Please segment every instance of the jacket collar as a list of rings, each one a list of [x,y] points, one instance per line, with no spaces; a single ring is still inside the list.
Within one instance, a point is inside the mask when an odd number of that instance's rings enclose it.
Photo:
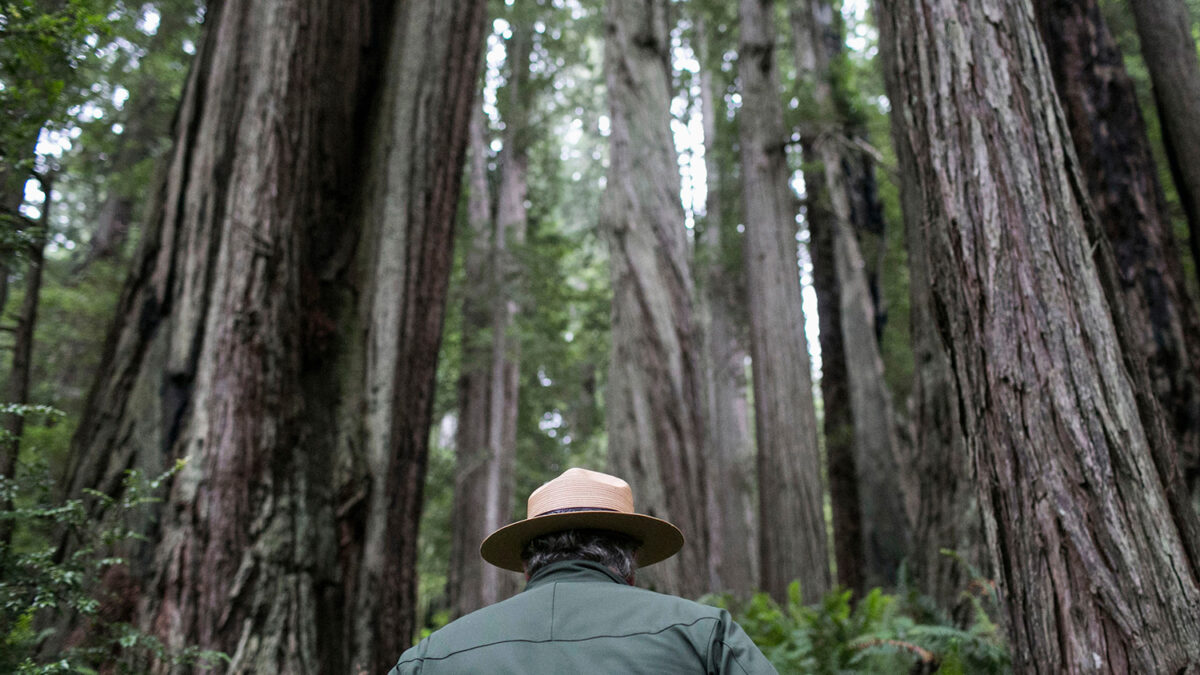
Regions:
[[[571,560],[552,563],[538,570],[529,580],[525,589],[527,591],[542,585],[560,582],[585,582],[608,581],[628,586],[627,582],[606,566],[595,562],[583,560]]]

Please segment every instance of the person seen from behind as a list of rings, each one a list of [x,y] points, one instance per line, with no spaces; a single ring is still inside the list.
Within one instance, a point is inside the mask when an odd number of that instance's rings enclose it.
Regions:
[[[528,499],[528,518],[501,528],[484,539],[480,553],[486,562],[504,569],[524,572],[528,581],[523,593],[462,617],[425,638],[404,653],[388,675],[479,673],[700,674],[770,675],[777,672],[726,610],[634,587],[635,570],[665,560],[679,551],[685,541],[681,532],[669,522],[635,512],[630,486],[618,477],[574,467],[534,491]]]

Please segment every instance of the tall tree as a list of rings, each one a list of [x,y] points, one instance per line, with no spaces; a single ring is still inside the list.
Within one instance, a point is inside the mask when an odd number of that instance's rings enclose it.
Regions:
[[[1018,1],[881,0],[878,4],[897,150],[923,208],[907,212],[910,245],[923,259],[932,312],[927,329],[944,345],[952,372],[959,420],[973,463],[989,546],[997,557],[1016,669],[1023,672],[1182,672],[1200,667],[1200,606],[1194,514],[1173,499],[1177,484],[1160,443],[1162,422],[1145,413],[1138,388],[1149,383],[1135,361],[1123,359],[1117,333],[1124,328],[1106,301],[1100,279],[1112,266],[1111,253],[1091,229],[1094,221],[1029,3]],[[1128,589],[1146,589],[1131,603]]]
[[[107,345],[105,361],[73,445],[70,487],[115,493],[127,467],[153,474],[182,456],[190,460],[173,481],[167,503],[148,526],[149,544],[129,552],[129,606],[114,608],[173,646],[196,644],[230,653],[229,672],[384,671],[411,640],[415,546],[433,377],[448,267],[448,250],[483,20],[483,3],[413,2],[393,11],[389,3],[230,0],[208,3],[204,39],[188,80],[176,122],[175,146]]]
[[[789,582],[799,578],[804,599],[809,602],[819,599],[831,587],[823,509],[823,494],[809,355],[805,336],[797,253],[795,199],[790,188],[775,49],[774,0],[741,0],[740,9],[739,75],[741,82],[740,144],[745,230],[744,245],[753,375],[760,512],[760,583],[778,601],[785,599]]]
[[[714,575],[705,524],[708,510],[704,457],[705,413],[703,360],[694,326],[693,283],[682,210],[677,159],[669,125],[670,81],[668,3],[663,0],[609,0],[606,11],[605,71],[611,117],[610,162],[599,222],[609,246],[613,295],[612,316],[612,346],[606,410],[611,464],[632,483],[638,504],[650,514],[671,518],[689,538],[680,555],[656,567],[650,577],[661,590],[695,597],[711,589]]]
[[[366,180],[357,211],[361,233],[353,266],[356,284],[340,305],[354,317],[343,317],[349,326],[339,418],[347,432],[339,438],[340,455],[356,459],[339,477],[341,528],[362,535],[346,539],[340,555],[351,564],[344,566],[343,581],[351,589],[345,605],[353,620],[346,622],[343,643],[350,646],[354,671],[385,672],[415,635],[417,537],[427,461],[436,370],[453,246],[453,235],[471,112],[475,101],[486,8],[482,0],[449,3],[421,0],[392,9],[388,2],[373,7],[387,19],[386,60],[383,66],[382,95],[373,112]]]
[[[495,218],[491,213],[487,173],[487,149],[481,114],[474,117],[472,131],[471,192],[467,207],[472,239],[466,262],[467,288],[463,301],[464,354],[460,384],[459,426],[457,432],[453,546],[449,593],[453,610],[458,616],[498,601],[515,590],[511,575],[491,565],[484,565],[478,555],[478,545],[489,533],[504,525],[512,514],[518,395],[519,347],[512,327],[518,307],[513,285],[518,272],[513,249],[521,244],[525,236],[530,104],[529,70],[532,26],[518,20],[508,45],[508,104],[504,121],[505,134],[499,160],[500,177]]]
[[[1132,345],[1139,359],[1147,361],[1156,396],[1169,415],[1189,482],[1200,480],[1200,319],[1188,294],[1167,208],[1133,83],[1125,69],[1121,55],[1095,0],[1041,1],[1034,3],[1055,81],[1098,222],[1115,253],[1119,276],[1105,288],[1110,303],[1122,305],[1136,331]]]
[[[460,616],[488,604],[483,597],[483,563],[477,549],[484,533],[480,515],[486,511],[486,491],[478,488],[486,483],[491,460],[487,434],[490,407],[491,307],[495,301],[490,264],[492,260],[492,232],[491,203],[487,164],[489,160],[486,123],[481,106],[476,106],[470,128],[467,210],[467,226],[464,291],[462,304],[463,350],[458,387],[458,415],[455,436],[455,465],[451,551],[447,582],[448,601],[455,616]]]
[[[800,136],[805,155],[807,206],[815,286],[819,306],[825,436],[839,582],[861,594],[869,587],[893,583],[902,560],[910,551],[910,514],[906,512],[895,414],[876,337],[876,308],[858,238],[883,234],[882,210],[875,189],[873,159],[858,147],[866,132],[855,118],[845,78],[844,32],[841,17],[827,0],[795,1],[789,4],[797,76],[811,94],[817,119],[806,124]]]
[[[710,549],[716,571],[716,587],[746,598],[757,586],[757,518],[754,500],[754,447],[750,436],[745,361],[747,356],[745,331],[738,328],[745,324],[741,298],[745,286],[740,265],[733,264],[727,252],[735,235],[725,211],[724,196],[736,179],[729,165],[737,158],[727,126],[719,132],[717,121],[726,111],[719,112],[714,93],[722,49],[714,56],[711,33],[701,9],[695,22],[693,40],[700,63],[700,107],[703,123],[707,187],[705,213],[696,240],[697,310],[700,321],[707,375],[708,471],[710,503]]]
[[[1187,6],[1183,0],[1134,0],[1129,3],[1134,15],[1144,60],[1151,79],[1169,165],[1180,200],[1189,223],[1191,252],[1196,263],[1200,266],[1200,61],[1192,29],[1193,23]]]

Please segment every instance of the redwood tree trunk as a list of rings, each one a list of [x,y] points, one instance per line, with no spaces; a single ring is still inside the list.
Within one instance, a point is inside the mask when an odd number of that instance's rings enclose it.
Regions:
[[[880,0],[881,38],[889,56],[889,97],[895,110],[897,147],[923,209],[908,213],[911,245],[921,248],[932,304],[931,329],[945,347],[953,375],[959,419],[973,463],[988,542],[997,557],[1017,672],[1186,672],[1200,667],[1200,606],[1194,513],[1176,508],[1169,466],[1163,464],[1156,421],[1140,409],[1138,384],[1146,379],[1122,357],[1117,330],[1099,279],[1112,264],[1102,240],[1088,238],[1093,217],[1028,2],[1017,1]]]
[[[795,200],[790,188],[775,55],[773,0],[742,0],[739,13],[741,25],[739,68],[743,99],[740,122],[745,231],[744,244],[754,389],[760,512],[761,587],[779,602],[786,600],[788,583],[798,578],[806,603],[820,599],[831,585],[823,509],[823,496],[809,356],[805,335],[797,254]]]
[[[488,441],[491,454],[486,484],[487,505],[483,514],[484,536],[508,523],[513,511],[518,411],[520,348],[514,324],[520,308],[517,300],[520,271],[517,255],[525,240],[527,225],[529,118],[533,111],[530,80],[530,58],[532,47],[532,26],[518,21],[508,45],[508,78],[506,86],[509,101],[500,160],[500,171],[493,239],[493,286],[500,294],[492,308],[491,390]],[[486,564],[483,569],[483,602],[490,604],[509,596],[519,588],[515,575]]]
[[[367,181],[359,214],[364,238],[355,265],[360,273],[357,335],[366,348],[353,352],[353,377],[345,381],[343,408],[351,418],[363,414],[361,427],[355,426],[348,444],[365,449],[366,475],[358,474],[355,481],[367,489],[361,552],[350,550],[345,557],[358,556],[358,573],[347,626],[355,671],[385,672],[412,642],[415,632],[417,536],[426,466],[437,362],[453,246],[454,223],[483,38],[486,5],[482,0],[448,3],[435,0],[403,3],[387,27],[392,33],[384,70],[383,97],[373,122]]]
[[[706,361],[709,449],[707,471],[710,498],[710,552],[717,575],[715,588],[725,590],[745,599],[757,588],[757,518],[754,500],[754,450],[749,431],[747,389],[745,370],[745,331],[738,328],[745,323],[739,318],[740,292],[744,289],[739,267],[727,265],[725,252],[732,229],[723,214],[722,195],[729,171],[718,158],[733,157],[732,138],[718,136],[716,121],[719,114],[712,89],[714,70],[706,22],[701,16],[695,24],[694,42],[701,65],[700,92],[708,186],[704,216],[696,242],[697,306]]]
[[[1132,81],[1125,70],[1122,57],[1095,0],[1039,0],[1035,5],[1056,84],[1097,219],[1116,256],[1119,277],[1105,287],[1110,303],[1121,303],[1136,331],[1128,348],[1148,364],[1155,394],[1170,417],[1185,472],[1193,484],[1200,479],[1200,320],[1186,290],[1184,274],[1176,248],[1170,220]]]
[[[452,519],[451,557],[447,588],[452,614],[460,616],[488,604],[483,599],[483,562],[478,553],[479,544],[485,535],[482,514],[486,513],[486,491],[479,487],[486,484],[490,459],[488,438],[490,406],[491,342],[492,307],[497,301],[491,269],[493,263],[491,202],[487,171],[488,147],[482,106],[477,106],[472,115],[467,210],[468,236],[462,314],[463,348],[460,365],[458,416],[455,444],[456,467]]]
[[[670,77],[667,1],[609,0],[606,13],[605,70],[611,116],[610,163],[600,219],[609,248],[613,294],[612,323],[612,353],[606,403],[610,462],[616,472],[631,483],[640,510],[673,521],[688,539],[680,555],[656,566],[644,578],[663,591],[694,597],[712,589],[713,573],[705,524],[708,511],[704,459],[705,414],[703,360],[694,328],[693,285],[680,200],[677,161],[669,125]]]
[[[985,541],[974,476],[961,418],[951,354],[941,335],[934,328],[936,313],[932,292],[930,268],[920,218],[925,209],[922,187],[913,177],[918,169],[913,155],[900,144],[900,135],[906,132],[899,110],[893,105],[891,121],[902,176],[910,177],[899,183],[904,218],[910,291],[910,321],[915,369],[912,394],[909,402],[912,445],[905,463],[906,497],[913,503],[911,568],[918,587],[939,606],[961,620],[969,620],[974,611],[963,592],[971,590],[972,570],[991,580],[998,571]],[[895,79],[906,75],[893,65],[895,41],[880,41],[889,95],[897,92],[900,86]]]
[[[809,82],[820,118],[834,129],[822,134],[806,128],[802,134],[807,170],[808,212],[814,273],[821,323],[825,439],[834,522],[834,541],[840,583],[861,593],[868,587],[894,584],[901,561],[910,551],[910,517],[905,508],[896,422],[891,395],[884,380],[883,364],[877,341],[877,310],[857,238],[882,233],[882,215],[874,189],[873,161],[852,145],[864,135],[852,118],[844,82],[837,80],[845,69],[841,20],[827,0],[810,0],[791,4],[797,72]]]
[[[1134,0],[1129,3],[1135,18],[1143,55],[1152,83],[1163,134],[1163,141],[1176,188],[1189,223],[1191,253],[1200,266],[1200,61],[1192,31],[1192,20],[1184,0]]]
[[[182,456],[190,460],[173,481],[168,503],[144,525],[151,545],[130,551],[131,599],[127,616],[174,647],[190,644],[226,651],[232,658],[228,672],[384,672],[411,641],[415,547],[435,363],[449,263],[450,235],[482,27],[482,3],[411,2],[393,11],[390,3],[227,0],[207,5],[206,34],[188,80],[176,123],[176,143],[137,262],[124,290],[101,371],[73,445],[72,493],[88,487],[116,494],[127,467],[152,475]]]

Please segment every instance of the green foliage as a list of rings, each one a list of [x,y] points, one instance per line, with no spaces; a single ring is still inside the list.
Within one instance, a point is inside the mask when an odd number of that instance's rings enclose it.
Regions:
[[[110,553],[122,543],[142,538],[140,534],[117,523],[154,502],[165,481],[184,465],[181,459],[171,470],[149,481],[135,471],[127,471],[120,499],[91,491],[96,508],[90,508],[80,499],[56,500],[53,485],[45,462],[21,469],[17,482],[0,476],[0,497],[14,501],[15,509],[0,513],[0,519],[12,523],[18,533],[10,547],[0,546],[0,672],[40,675],[55,673],[96,673],[102,665],[109,672],[141,672],[128,664],[153,660],[208,669],[227,659],[223,654],[191,647],[180,650],[168,649],[160,640],[126,623],[107,618],[102,610],[116,597],[106,594],[100,581],[125,563]],[[52,656],[39,654],[39,645],[55,631],[54,626],[70,616],[86,623],[89,641]],[[42,406],[5,406],[4,412],[56,418],[62,414]],[[111,523],[99,524],[92,514],[104,512],[111,516]],[[58,546],[66,538],[75,543],[69,550]]]
[[[4,112],[0,120],[0,163],[32,169],[32,150],[41,127],[62,113],[64,98],[73,94],[72,75],[89,53],[88,36],[99,36],[105,32],[107,24],[105,13],[111,3],[103,0],[67,0],[57,3],[48,3],[35,0],[10,0],[0,4],[0,107]]]
[[[874,589],[854,605],[849,590],[833,590],[819,605],[802,605],[799,584],[794,582],[790,585],[787,606],[782,608],[764,593],[755,594],[748,602],[735,606],[728,596],[709,596],[703,601],[732,610],[734,617],[780,672],[813,674],[935,672],[946,675],[1007,673],[1009,668],[1007,651],[999,631],[979,602],[975,603],[975,619],[969,627],[961,628],[948,624],[920,623],[917,618],[923,613],[911,598]]]

